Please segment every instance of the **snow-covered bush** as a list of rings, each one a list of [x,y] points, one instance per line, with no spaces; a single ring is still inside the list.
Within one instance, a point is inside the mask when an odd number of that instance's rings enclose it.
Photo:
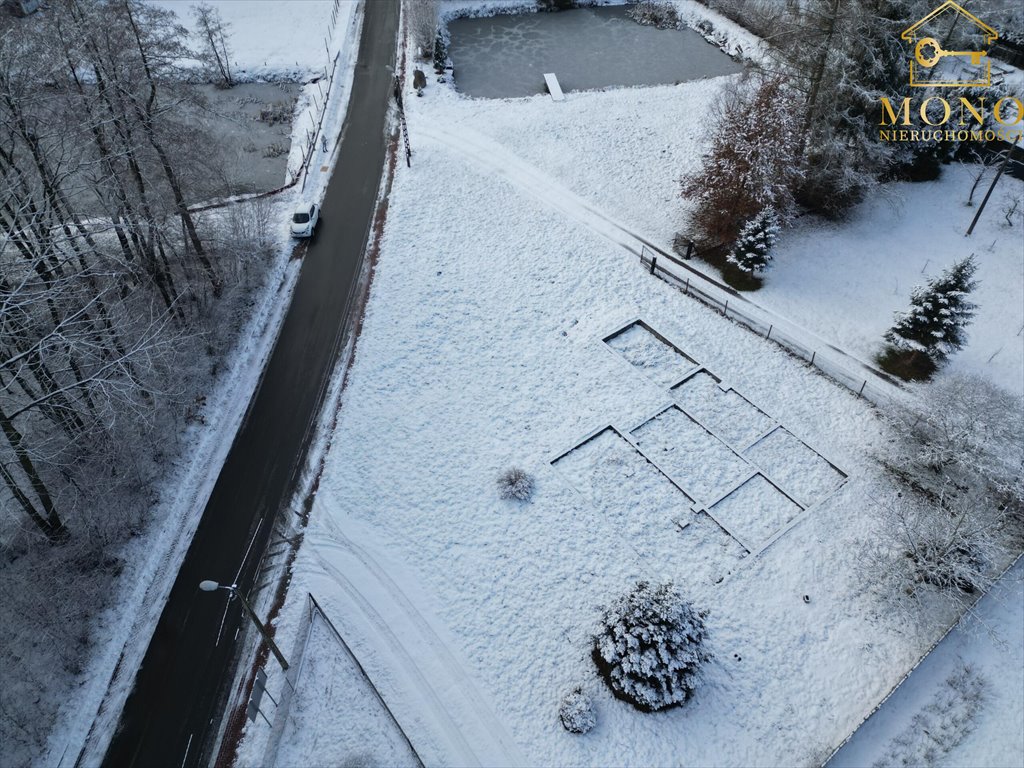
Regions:
[[[534,485],[533,477],[520,468],[514,467],[507,470],[499,476],[497,482],[500,498],[508,500],[528,501],[532,496]]]
[[[754,274],[761,273],[767,269],[772,258],[772,252],[780,231],[780,226],[777,215],[770,206],[761,211],[744,225],[739,237],[728,257],[728,261],[741,271]]]
[[[635,4],[631,6],[627,12],[627,16],[636,22],[642,25],[654,26],[659,29],[673,29],[678,27],[680,23],[679,15],[675,7],[669,3],[658,0],[638,0]]]
[[[559,715],[561,723],[568,732],[576,734],[586,734],[596,726],[596,716],[591,699],[580,688],[576,688],[565,696],[560,704]]]
[[[796,97],[782,78],[751,78],[735,86],[727,85],[717,106],[710,151],[696,171],[682,179],[682,194],[694,202],[693,238],[699,245],[699,254],[736,241],[744,224],[768,207],[773,208],[780,221],[785,222],[792,210],[794,190],[801,176],[799,121],[791,105]]]
[[[594,637],[593,660],[614,695],[644,712],[659,711],[684,704],[692,696],[697,684],[699,667],[712,656],[706,646],[707,634],[702,615],[680,596],[671,583],[654,586],[641,580],[630,592],[616,600],[604,613],[599,631]]]
[[[952,673],[936,691],[931,701],[915,714],[904,731],[891,740],[886,750],[887,756],[873,764],[872,768],[896,768],[900,766],[931,766],[942,762],[941,758],[964,740],[974,729],[976,716],[986,697],[986,681],[972,666],[966,665]]]

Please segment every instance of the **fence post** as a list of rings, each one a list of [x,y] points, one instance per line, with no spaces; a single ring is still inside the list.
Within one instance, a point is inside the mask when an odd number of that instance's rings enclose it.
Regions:
[[[688,240],[687,249],[685,258],[690,260],[694,247],[694,243],[692,240]]]
[[[655,276],[656,265],[657,261],[657,257],[655,255],[651,260],[650,274]]]
[[[690,280],[687,276],[685,290],[685,295],[688,295],[689,288],[689,284]]]
[[[866,385],[866,379],[862,384],[862,386],[858,392],[858,398],[861,397],[863,392]]]
[[[766,339],[770,339],[770,335],[773,328],[773,324],[770,324],[770,326],[766,335]]]
[[[816,350],[812,350],[812,357],[810,360],[810,365],[813,366],[814,364],[816,354]]]
[[[728,309],[728,298],[725,303],[725,307],[724,310],[723,315],[727,317]]]

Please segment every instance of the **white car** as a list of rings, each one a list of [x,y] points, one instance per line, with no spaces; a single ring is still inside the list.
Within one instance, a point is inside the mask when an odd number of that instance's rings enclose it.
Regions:
[[[308,238],[312,236],[320,217],[320,207],[316,203],[312,203],[307,206],[303,206],[294,212],[290,226],[291,236],[299,238]]]

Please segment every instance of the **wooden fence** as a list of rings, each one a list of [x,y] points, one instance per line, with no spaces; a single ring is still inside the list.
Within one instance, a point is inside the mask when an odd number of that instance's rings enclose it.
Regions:
[[[705,275],[672,254],[645,243],[641,248],[640,258],[642,266],[654,275],[741,325],[773,342],[835,381],[850,389],[859,397],[863,397],[878,405],[888,403],[902,386],[897,379],[835,346],[823,341],[815,344],[807,340],[809,333],[803,333],[791,323],[758,306],[740,292]],[[688,252],[697,256],[695,247],[690,246]]]

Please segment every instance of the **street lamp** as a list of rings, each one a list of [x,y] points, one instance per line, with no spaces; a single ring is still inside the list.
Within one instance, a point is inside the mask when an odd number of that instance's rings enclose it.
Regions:
[[[199,585],[200,591],[213,592],[219,589],[229,591],[231,599],[238,597],[243,607],[280,664],[283,670],[287,671],[289,667],[288,663],[280,650],[269,634],[265,626],[260,620],[242,593],[238,590],[237,585],[226,586],[212,580],[204,580]]]

